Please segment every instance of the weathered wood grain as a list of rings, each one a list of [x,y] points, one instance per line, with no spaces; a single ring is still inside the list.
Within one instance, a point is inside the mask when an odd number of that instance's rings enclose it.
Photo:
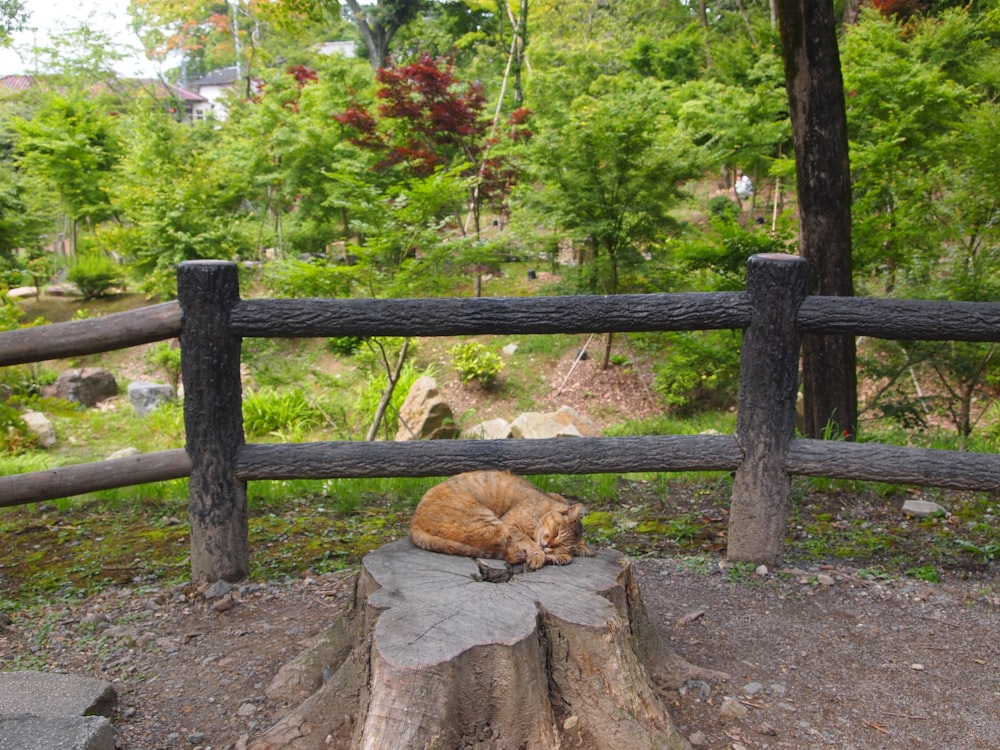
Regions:
[[[740,465],[742,456],[732,435],[694,435],[690,436],[644,436],[609,438],[556,438],[541,440],[449,440],[390,442],[361,442],[339,441],[293,444],[247,444],[239,451],[236,472],[243,480],[345,477],[448,476],[466,471],[487,468],[504,469],[520,474],[574,474],[646,471],[732,471]]]
[[[790,474],[938,487],[955,489],[1000,491],[1000,455],[891,446],[872,443],[852,443],[802,439],[792,440],[786,459],[786,469]]]
[[[177,337],[181,330],[181,309],[176,301],[169,302],[96,318],[0,332],[0,367],[105,352]]]
[[[188,477],[191,470],[191,462],[185,450],[175,449],[120,458],[61,467],[35,472],[0,477],[0,508],[69,497],[95,491]]]
[[[795,429],[800,337],[795,324],[795,314],[806,294],[807,264],[804,259],[790,255],[767,254],[753,256],[748,264],[747,287],[752,306],[751,322],[743,334],[737,419],[736,441],[745,456],[734,477],[727,549],[728,559],[776,565],[781,561],[790,507],[790,481],[784,467],[785,454]]]
[[[235,473],[236,458],[245,441],[242,422],[241,339],[228,331],[228,314],[239,298],[238,274],[234,264],[214,261],[191,261],[180,264],[178,271],[178,297],[184,313],[184,323],[181,335],[186,447],[192,463],[189,491],[188,513],[191,529],[191,565],[193,582],[238,581],[246,577],[249,571],[248,514],[246,484]]]
[[[239,336],[279,337],[399,336],[447,336],[481,334],[587,333],[742,328],[748,322],[749,308],[744,293],[707,293],[505,298],[367,299],[293,299],[245,300],[236,305],[230,316],[230,331]]]
[[[800,332],[839,334],[906,340],[1000,341],[1000,304],[953,301],[910,300],[849,297],[810,296],[804,300],[797,314],[797,324]]]
[[[418,550],[405,539],[383,547],[365,557],[350,611],[316,647],[331,660],[328,664],[308,653],[275,681],[288,684],[290,697],[299,696],[303,684],[317,685],[317,691],[249,747],[253,750],[298,750],[410,748],[555,749],[560,747],[689,749],[674,725],[657,688],[676,687],[700,671],[667,650],[650,622],[628,560],[614,550],[602,550],[594,558],[576,558],[566,567],[550,566],[497,583],[478,580],[476,560]],[[303,669],[331,675],[323,684],[305,678]],[[279,700],[285,689],[273,682],[267,693]]]

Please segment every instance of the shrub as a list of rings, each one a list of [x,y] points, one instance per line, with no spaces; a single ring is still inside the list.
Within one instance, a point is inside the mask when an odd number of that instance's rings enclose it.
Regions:
[[[79,255],[69,271],[67,278],[78,287],[85,300],[95,299],[110,294],[113,288],[122,286],[124,279],[119,267],[110,258],[96,253],[88,253]]]
[[[392,395],[390,406],[385,415],[383,427],[387,434],[394,434],[398,428],[398,413],[414,382],[422,376],[436,377],[436,369],[432,366],[420,371],[408,360],[404,364]],[[357,418],[365,424],[371,424],[388,383],[388,376],[383,370],[375,373],[366,380],[358,392],[355,404]]]
[[[453,365],[465,385],[474,380],[485,389],[489,389],[494,385],[496,377],[503,368],[503,363],[499,355],[488,350],[481,343],[473,341],[452,346],[448,351],[452,359]]]
[[[0,400],[0,448],[2,452],[14,454],[36,447],[37,439],[30,431],[17,409]]]
[[[326,347],[328,351],[334,354],[342,356],[349,356],[358,351],[364,342],[364,338],[353,336],[347,336],[343,337],[332,337],[326,340]]]
[[[654,388],[667,405],[684,414],[689,414],[698,409],[724,407],[734,402],[738,391],[739,375],[739,343],[728,331],[698,331],[670,334],[670,346],[665,362],[657,368]]]
[[[352,282],[360,272],[357,266],[333,265],[322,259],[312,260],[288,260],[278,261],[268,266],[265,274],[264,283],[276,296],[295,298],[326,297],[330,298],[350,296]]]
[[[148,357],[149,362],[159,368],[168,382],[176,388],[180,382],[181,372],[181,348],[174,348],[167,342],[160,342],[149,352]]]
[[[244,395],[242,404],[244,428],[248,436],[279,436],[286,437],[290,434],[300,434],[321,424],[323,417],[321,410],[309,401],[301,389],[285,389],[279,390],[266,388]]]

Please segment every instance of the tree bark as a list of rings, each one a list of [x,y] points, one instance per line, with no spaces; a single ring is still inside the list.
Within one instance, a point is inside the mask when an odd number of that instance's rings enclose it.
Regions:
[[[782,50],[794,138],[800,221],[800,254],[809,261],[808,293],[812,295],[853,296],[851,245],[850,182],[846,118],[842,80],[832,0],[777,0]],[[853,336],[804,336],[802,356],[805,435],[815,438],[823,437],[831,427],[839,435],[854,437],[857,427],[856,354]]]
[[[305,701],[249,747],[253,750],[352,748],[478,748],[494,750],[517,748],[652,748],[687,750],[691,747],[674,726],[658,691],[677,687],[693,675],[726,677],[697,670],[664,648],[646,612],[629,562],[614,550],[604,550],[593,558],[576,558],[568,567],[547,566],[536,572],[520,573],[498,561],[482,561],[418,550],[405,538],[366,556],[351,607],[315,645],[281,671],[266,691],[273,700]]]

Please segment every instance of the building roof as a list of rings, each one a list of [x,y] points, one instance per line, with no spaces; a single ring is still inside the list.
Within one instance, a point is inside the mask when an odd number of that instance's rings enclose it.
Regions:
[[[237,66],[229,66],[211,71],[202,77],[188,82],[188,87],[195,89],[205,86],[217,86],[232,85],[239,79]]]

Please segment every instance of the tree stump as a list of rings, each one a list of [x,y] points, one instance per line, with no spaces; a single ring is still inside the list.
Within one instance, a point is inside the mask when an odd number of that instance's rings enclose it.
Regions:
[[[593,558],[577,557],[566,567],[548,566],[533,572],[521,572],[499,561],[481,561],[420,550],[404,538],[366,556],[351,605],[317,643],[281,670],[268,689],[270,699],[301,703],[251,746],[251,750],[354,748],[533,750],[564,748],[689,750],[690,746],[676,728],[659,694],[702,672],[665,649],[646,612],[629,560],[614,550],[602,550]]]

